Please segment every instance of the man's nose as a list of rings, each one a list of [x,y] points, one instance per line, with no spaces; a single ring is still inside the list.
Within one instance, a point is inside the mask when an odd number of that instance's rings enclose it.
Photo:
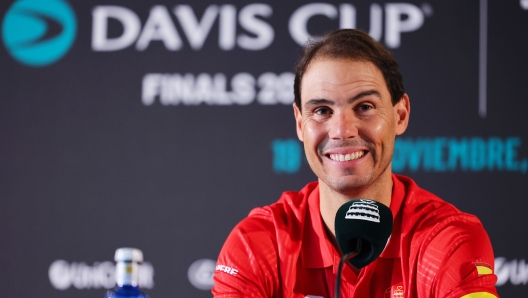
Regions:
[[[344,140],[350,138],[356,137],[358,134],[358,120],[352,112],[344,112],[342,113],[335,114],[331,122],[330,121],[329,137],[332,139],[339,139]]]

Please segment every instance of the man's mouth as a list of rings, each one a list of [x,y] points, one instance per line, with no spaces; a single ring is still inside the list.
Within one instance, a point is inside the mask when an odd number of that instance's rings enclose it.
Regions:
[[[335,161],[341,161],[339,162],[354,160],[360,158],[365,155],[365,151],[357,151],[357,152],[346,154],[331,154],[327,155],[329,158]]]

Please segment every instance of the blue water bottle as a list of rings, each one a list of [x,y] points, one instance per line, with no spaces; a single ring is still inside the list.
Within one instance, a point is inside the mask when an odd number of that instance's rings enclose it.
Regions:
[[[133,248],[118,248],[115,253],[116,269],[116,287],[112,290],[110,290],[106,293],[105,298],[150,298],[139,289],[139,264],[143,262],[143,255],[141,250]]]

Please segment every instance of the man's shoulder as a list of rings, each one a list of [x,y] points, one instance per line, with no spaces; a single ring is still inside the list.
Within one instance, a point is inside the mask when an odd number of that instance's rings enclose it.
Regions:
[[[448,216],[453,215],[470,215],[461,211],[452,204],[444,200],[431,192],[420,187],[411,178],[399,175],[396,175],[397,179],[402,183],[405,189],[405,193],[403,207],[405,212],[410,214],[434,216],[440,216],[444,215]]]
[[[317,183],[310,183],[301,190],[297,192],[292,191],[284,192],[278,201],[270,205],[253,209],[248,216],[238,223],[231,232],[223,246],[218,262],[233,263],[235,258],[238,267],[249,267],[244,270],[249,272],[252,267],[240,257],[246,255],[246,259],[253,259],[263,266],[267,268],[269,264],[276,264],[277,260],[282,251],[288,253],[281,255],[280,259],[289,258],[296,258],[300,249],[301,244],[300,240],[303,234],[309,195],[317,189]]]
[[[405,267],[408,268],[406,280],[409,285],[413,285],[417,297],[427,296],[433,292],[435,297],[461,297],[469,293],[478,292],[495,293],[494,285],[496,281],[496,276],[481,273],[478,266],[493,269],[493,251],[487,234],[483,226],[476,216],[461,211],[452,204],[421,188],[409,178],[403,177],[398,177],[405,187],[405,197],[403,206],[400,210],[402,218],[401,245],[401,257]],[[417,273],[411,274],[410,268]]]
[[[308,203],[308,198],[312,192],[316,190],[318,186],[318,182],[310,182],[299,191],[287,191],[283,192],[278,201],[268,206],[253,208],[246,219],[257,218],[267,220],[285,220],[288,218],[295,218],[299,219],[303,217]]]
[[[264,231],[270,234],[274,234],[279,231],[286,232],[299,232],[303,224],[308,204],[308,198],[312,192],[318,189],[318,182],[311,182],[306,185],[299,191],[286,191],[282,193],[278,201],[269,205],[255,208],[250,211],[247,217],[238,223],[234,230],[246,232],[253,232]]]
[[[402,210],[403,214],[403,230],[412,230],[433,233],[437,233],[449,226],[455,226],[462,230],[471,230],[475,228],[483,228],[480,220],[475,216],[460,210],[452,204],[442,199],[436,195],[418,186],[412,179],[402,176],[397,177],[405,185],[405,197]]]
[[[302,242],[300,238],[303,232],[303,225],[310,195],[318,190],[317,183],[310,183],[299,191],[288,191],[283,193],[277,202],[267,206],[254,208],[247,217],[240,221],[230,233],[221,250],[217,263],[227,266],[230,270],[228,274],[224,271],[214,275],[215,285],[213,292],[216,296],[221,293],[232,293],[236,291],[247,294],[243,297],[279,297],[283,281],[281,265],[284,261],[288,264],[297,260]],[[232,273],[233,267],[236,273]]]

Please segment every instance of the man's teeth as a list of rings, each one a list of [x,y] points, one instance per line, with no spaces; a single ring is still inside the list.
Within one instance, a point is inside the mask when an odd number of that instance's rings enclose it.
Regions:
[[[347,161],[357,159],[363,156],[364,155],[364,151],[359,151],[353,153],[344,155],[342,154],[330,154],[330,158],[335,161]]]

